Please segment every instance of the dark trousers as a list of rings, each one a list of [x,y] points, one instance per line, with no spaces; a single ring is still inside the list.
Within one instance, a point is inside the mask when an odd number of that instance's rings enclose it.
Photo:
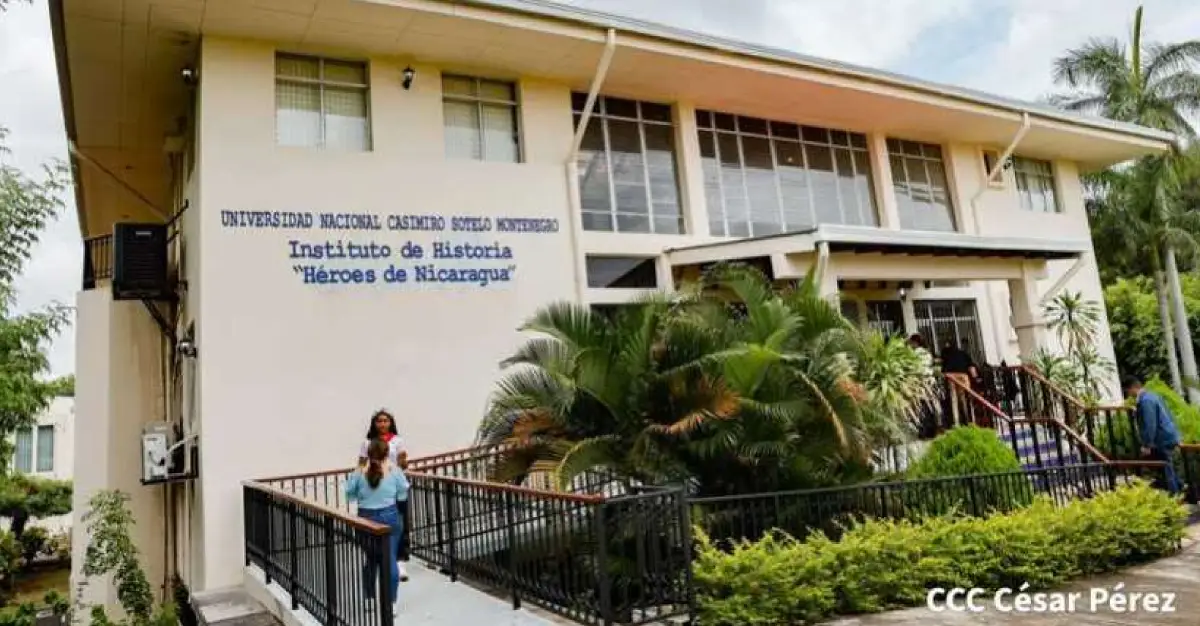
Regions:
[[[399,510],[402,528],[398,551],[398,557],[399,561],[408,562],[410,558],[410,505],[408,500],[397,503]]]
[[[1155,486],[1166,489],[1170,494],[1179,494],[1182,490],[1182,485],[1175,469],[1174,460],[1177,447],[1170,447],[1172,448],[1162,449],[1156,448],[1152,450],[1152,456],[1154,460],[1166,462],[1164,474],[1161,478],[1155,480]]]
[[[363,569],[364,596],[369,601],[375,600],[380,568],[387,568],[389,572],[389,584],[385,592],[389,594],[388,601],[395,602],[398,593],[399,577],[397,562],[398,549],[403,531],[402,517],[395,505],[382,509],[359,509],[360,517],[389,527],[391,531],[388,537],[389,558],[381,563],[381,555],[372,550],[368,551]]]

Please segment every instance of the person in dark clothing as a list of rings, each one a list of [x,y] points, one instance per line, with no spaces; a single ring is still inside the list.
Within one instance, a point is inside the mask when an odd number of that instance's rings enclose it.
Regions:
[[[943,347],[941,356],[942,362],[942,370],[946,373],[966,375],[972,381],[977,378],[977,368],[972,358],[968,352],[949,340]]]
[[[1141,380],[1133,376],[1126,376],[1121,383],[1127,397],[1135,398],[1135,412],[1140,429],[1141,454],[1166,463],[1165,472],[1166,489],[1173,494],[1177,494],[1183,489],[1175,470],[1174,463],[1175,454],[1181,442],[1180,435],[1169,409],[1161,396],[1144,388]]]

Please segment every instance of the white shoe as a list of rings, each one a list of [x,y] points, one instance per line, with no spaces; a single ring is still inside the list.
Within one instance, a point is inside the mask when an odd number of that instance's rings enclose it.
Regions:
[[[405,564],[402,562],[398,562],[399,580],[402,582],[408,582],[409,578]]]
[[[393,604],[392,608],[393,616],[398,616],[401,612],[401,605],[399,601],[398,601]]]

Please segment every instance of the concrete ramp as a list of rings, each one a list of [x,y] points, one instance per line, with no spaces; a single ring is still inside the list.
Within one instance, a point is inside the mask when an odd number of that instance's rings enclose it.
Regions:
[[[463,582],[454,582],[419,562],[413,561],[408,566],[410,579],[400,585],[401,612],[395,620],[395,626],[560,626],[573,623],[525,606],[515,611],[510,602],[479,590]],[[266,584],[262,571],[256,565],[245,568],[245,590],[286,626],[326,626],[304,610],[292,611],[289,594],[276,583]]]

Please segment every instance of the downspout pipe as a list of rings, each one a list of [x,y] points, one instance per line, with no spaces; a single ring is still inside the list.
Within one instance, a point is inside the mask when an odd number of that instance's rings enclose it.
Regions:
[[[1072,265],[1050,288],[1046,293],[1041,296],[1039,303],[1042,306],[1047,305],[1066,285],[1082,268],[1085,262],[1089,257],[1090,253],[1083,253],[1076,259]]]
[[[1031,127],[1029,112],[1023,112],[1021,125],[1008,145],[986,176],[969,202],[973,227],[973,231],[976,235],[981,234],[981,228],[979,215],[978,202],[989,186],[996,178],[1002,170],[1006,161],[1010,158]],[[1000,325],[993,321],[992,325],[997,356],[1003,358],[1003,352],[1007,339]],[[995,312],[993,291],[991,283],[985,283],[984,288],[988,307],[993,316]]]
[[[606,77],[616,49],[616,29],[608,28],[606,35],[605,46],[589,89],[588,95],[564,163],[569,203],[568,210],[568,218],[570,234],[570,245],[575,282],[575,294],[577,302],[582,305],[585,301],[586,273],[582,258],[584,254],[580,248],[582,202],[579,188],[577,159],[584,135],[595,107],[601,87]]]

